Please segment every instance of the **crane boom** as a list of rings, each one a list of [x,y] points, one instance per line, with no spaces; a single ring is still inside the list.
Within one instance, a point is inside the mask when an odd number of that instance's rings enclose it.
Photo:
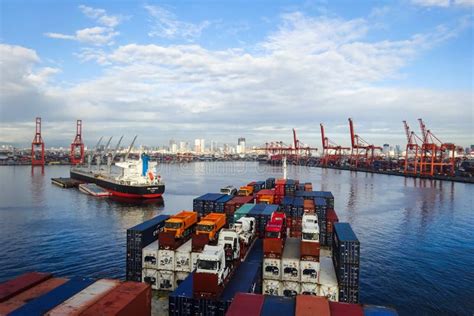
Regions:
[[[112,160],[113,162],[115,158],[119,147],[121,142],[123,138],[123,135],[122,135],[119,140],[113,152],[112,153]]]
[[[406,135],[407,138],[407,142],[410,143],[411,143],[411,136],[410,129],[406,121],[405,120],[403,121]]]
[[[135,136],[132,142],[129,147],[129,148],[125,157],[125,161],[127,160],[131,151],[136,140],[138,135],[135,135]]]

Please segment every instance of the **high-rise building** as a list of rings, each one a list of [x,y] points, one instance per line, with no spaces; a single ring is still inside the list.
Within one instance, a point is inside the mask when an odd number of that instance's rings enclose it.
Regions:
[[[179,146],[179,150],[180,152],[184,152],[188,151],[188,143],[183,141],[180,141]]]
[[[236,149],[236,150],[238,154],[245,153],[246,149],[245,147],[246,143],[245,145],[246,142],[245,138],[241,137],[242,138],[238,138],[238,143]]]
[[[389,144],[384,144],[383,147],[382,151],[384,154],[388,154],[390,150],[390,148]]]
[[[205,139],[200,139],[200,152],[203,153],[205,152]]]
[[[196,153],[200,153],[201,151],[201,144],[200,139],[195,139],[194,144],[194,150]]]

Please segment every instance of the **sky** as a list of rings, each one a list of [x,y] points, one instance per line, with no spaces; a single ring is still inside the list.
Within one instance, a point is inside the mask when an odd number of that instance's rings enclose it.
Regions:
[[[268,141],[291,143],[291,129],[296,128],[301,143],[321,147],[320,123],[324,123],[326,136],[339,145],[350,145],[348,118],[353,118],[356,133],[372,144],[406,144],[403,119],[420,135],[417,118],[423,118],[427,127],[442,141],[467,146],[474,143],[474,81],[473,77],[474,35],[474,0],[330,1],[124,1],[49,1],[0,0],[0,143],[27,146],[33,138],[35,117],[41,117],[43,138],[47,146],[68,146],[74,137],[76,119],[83,119],[83,136],[87,145],[92,146],[101,137],[125,135],[125,144],[138,134],[138,144],[154,146],[167,144],[170,139],[192,141],[197,138],[232,144],[244,136],[249,144],[258,146]]]

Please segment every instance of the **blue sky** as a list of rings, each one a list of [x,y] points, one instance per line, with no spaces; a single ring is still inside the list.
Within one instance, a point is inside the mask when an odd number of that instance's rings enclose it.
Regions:
[[[357,1],[155,1],[143,2],[121,1],[5,1],[1,2],[0,54],[2,90],[0,96],[0,143],[28,144],[33,135],[34,116],[42,116],[44,121],[44,137],[49,145],[67,145],[72,138],[74,119],[83,119],[86,141],[92,145],[101,135],[139,134],[142,144],[155,145],[166,143],[170,138],[188,140],[203,138],[226,142],[243,135],[253,144],[280,139],[289,142],[291,128],[296,127],[305,143],[320,146],[319,123],[324,121],[328,133],[337,143],[348,144],[347,117],[354,117],[358,134],[375,143],[405,144],[402,120],[407,120],[415,129],[417,117],[423,117],[435,134],[444,140],[466,146],[473,142],[473,16],[474,0]]]

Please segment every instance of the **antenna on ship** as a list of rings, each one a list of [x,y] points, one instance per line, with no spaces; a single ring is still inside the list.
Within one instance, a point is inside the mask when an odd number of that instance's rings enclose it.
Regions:
[[[137,136],[136,134],[131,144],[130,145],[124,160],[126,160],[124,161],[128,160],[129,155],[137,138],[138,134]]]
[[[285,154],[283,157],[283,178],[286,179],[287,179],[287,158]]]

